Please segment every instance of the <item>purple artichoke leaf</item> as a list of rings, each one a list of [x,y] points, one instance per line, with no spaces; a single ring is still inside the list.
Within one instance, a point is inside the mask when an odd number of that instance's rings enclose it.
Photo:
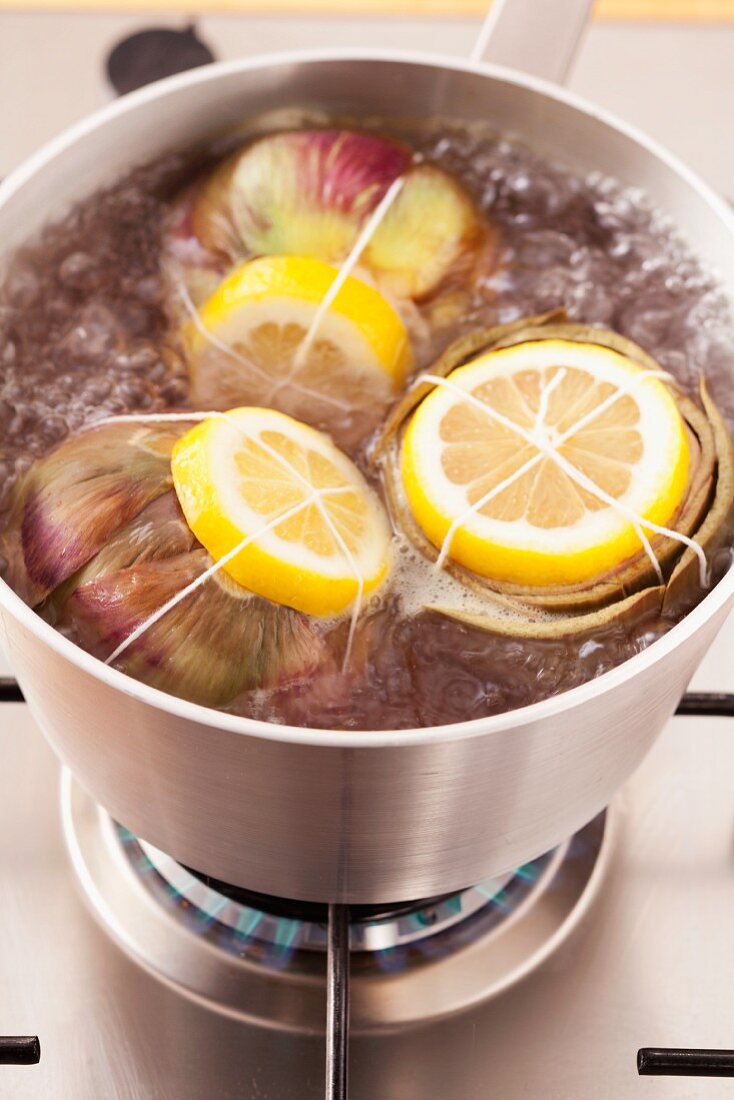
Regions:
[[[186,422],[168,424],[113,422],[85,431],[67,441],[32,467],[22,487],[17,513],[25,568],[37,594],[46,596],[93,558],[115,533],[131,521],[146,505],[171,489],[170,453],[175,441],[190,425]]]
[[[115,666],[142,682],[188,700],[208,706],[224,706],[244,692],[258,688],[270,688],[311,673],[318,664],[323,643],[317,626],[303,614],[253,595],[220,573],[197,588],[142,633],[114,662]],[[96,579],[78,587],[68,601],[65,617],[71,636],[90,652],[106,660],[131,633],[211,565],[211,559],[202,548],[162,561],[148,561]]]
[[[124,527],[114,534],[101,550],[84,566],[56,589],[49,597],[43,607],[43,616],[64,630],[68,625],[65,610],[69,599],[76,590],[95,580],[149,561],[160,561],[186,553],[199,546],[183,515],[175,493],[171,490],[151,502]]]

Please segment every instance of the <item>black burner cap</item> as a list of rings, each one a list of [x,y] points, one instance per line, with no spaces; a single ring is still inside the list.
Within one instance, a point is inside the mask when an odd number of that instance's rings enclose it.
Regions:
[[[106,60],[106,70],[109,81],[118,95],[123,95],[162,78],[207,64],[214,60],[214,55],[208,46],[198,38],[194,25],[190,25],[182,30],[171,28],[152,28],[140,31],[123,39],[113,47]]]
[[[326,924],[328,920],[328,905],[275,897],[259,893],[227,883],[188,867],[188,871],[207,886],[238,904],[259,910],[274,916],[314,923]],[[428,908],[453,895],[449,894],[425,899],[401,903],[349,906],[351,923],[366,923],[380,920],[393,919]]]

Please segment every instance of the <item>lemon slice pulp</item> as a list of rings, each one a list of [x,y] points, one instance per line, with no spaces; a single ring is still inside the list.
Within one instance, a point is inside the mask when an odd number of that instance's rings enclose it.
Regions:
[[[188,525],[216,562],[232,554],[222,568],[245,588],[274,601],[319,617],[339,613],[378,585],[388,570],[390,535],[388,521],[381,504],[353,463],[323,434],[273,409],[239,408],[201,422],[177,441],[171,458],[174,486]]]
[[[290,256],[270,256],[246,262],[233,271],[199,310],[198,318],[187,321],[182,334],[190,369],[192,401],[204,409],[228,409],[240,404],[274,405],[283,411],[321,425],[321,421],[352,409],[367,409],[389,400],[413,364],[408,336],[399,314],[377,289],[350,275],[319,323],[313,338],[303,345],[313,320],[338,271],[318,259]]]
[[[502,581],[541,586],[578,583],[600,575],[640,551],[639,519],[665,526],[673,519],[686,490],[689,454],[684,422],[666,385],[620,353],[594,344],[552,339],[529,342],[489,353],[454,371],[421,403],[406,429],[401,456],[401,474],[409,506],[428,539],[474,573]]]

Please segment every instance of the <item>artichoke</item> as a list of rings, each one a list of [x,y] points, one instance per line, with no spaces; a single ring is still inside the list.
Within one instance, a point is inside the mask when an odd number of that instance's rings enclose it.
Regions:
[[[0,539],[0,552],[6,560],[5,580],[44,617],[88,651],[149,685],[201,704],[223,707],[247,690],[276,687],[310,672],[321,659],[323,637],[307,616],[254,595],[220,572],[209,577],[116,653],[136,629],[212,566],[212,560],[189,529],[172,488],[170,454],[175,441],[192,426],[191,422],[159,423],[109,421],[71,438],[33,466],[16,490],[9,525]]]
[[[589,634],[606,625],[654,612],[677,617],[702,595],[703,585],[698,554],[679,540],[657,534],[649,539],[659,568],[655,568],[644,548],[621,564],[582,583],[536,587],[505,582],[474,574],[449,559],[444,566],[487,607],[476,614],[459,608],[426,606],[430,610],[493,633],[517,637],[550,638]],[[730,434],[703,381],[700,387],[700,405],[676,390],[672,391],[687,432],[690,460],[686,492],[670,529],[695,541],[709,560],[728,538],[734,516],[734,460]],[[661,371],[659,365],[636,344],[611,331],[569,323],[561,310],[471,333],[452,344],[432,367],[429,374],[444,377],[482,353],[527,342],[554,338],[603,345],[621,353],[648,370]],[[438,552],[414,519],[404,493],[399,466],[401,438],[413,412],[438,383],[420,382],[395,406],[373,450],[372,461],[381,470],[387,503],[395,524],[427,560],[438,561]]]
[[[221,572],[216,574],[156,621],[126,649],[120,663],[126,673],[155,687],[199,703],[221,706],[253,688],[273,688],[314,668],[318,647],[307,617],[249,593]],[[201,575],[212,563],[206,551],[201,548],[160,560],[144,561],[129,568],[98,576],[77,587],[66,603],[59,625],[65,626],[83,647],[105,661],[142,623]]]
[[[181,429],[142,423],[110,422],[70,438],[48,457],[35,463],[16,489],[9,523],[3,538],[2,551],[9,561],[8,582],[28,603],[35,606],[103,549],[109,538],[159,496],[172,488],[170,454]]]
[[[210,295],[230,266],[256,255],[293,255],[315,257],[336,265],[345,259],[364,225],[393,182],[404,176],[403,188],[366,247],[360,262],[389,297],[420,302],[450,284],[463,285],[477,266],[494,266],[496,237],[461,184],[439,167],[415,163],[410,148],[382,136],[349,130],[327,129],[281,132],[262,137],[234,153],[182,195],[170,225],[169,248],[195,303]]]

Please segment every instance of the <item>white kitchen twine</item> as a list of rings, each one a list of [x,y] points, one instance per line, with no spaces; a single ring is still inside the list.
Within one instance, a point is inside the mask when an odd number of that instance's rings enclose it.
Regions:
[[[179,271],[176,282],[178,293],[194,326],[203,339],[238,364],[262,379],[268,384],[272,383],[272,378],[267,372],[227,343],[221,340],[205,326],[198,311],[191,298],[182,276]],[[293,390],[322,403],[347,411],[350,406],[331,395],[317,392],[293,380],[291,375],[288,379]],[[282,385],[276,381],[262,399],[269,402]]]
[[[661,583],[663,579],[662,570],[645,531],[645,529],[678,541],[695,552],[698,558],[700,583],[704,588],[708,582],[708,564],[704,550],[695,539],[644,518],[607,493],[560,454],[558,448],[600,414],[648,377],[670,378],[666,371],[642,370],[629,386],[621,387],[559,436],[554,442],[549,439],[540,431],[539,413],[546,411],[551,389],[558,385],[565,372],[562,367],[548,385],[544,403],[542,393],[535,430],[528,431],[449,379],[428,373],[420,375],[415,383],[428,382],[449,389],[539,450],[537,454],[501,483],[496,486],[453,521],[443,541],[436,564],[437,569],[444,566],[457,531],[462,523],[544,458],[549,458],[573,481],[627,518],[631,523]]]
[[[303,340],[297,349],[294,357],[291,375],[302,366],[312,346],[317,333],[324,318],[342,287],[358,262],[363,252],[396,199],[402,190],[405,183],[405,176],[401,175],[394,180],[364,226],[348,255],[340,266],[337,276],[325,294]],[[288,381],[288,377],[278,385],[279,389]]]
[[[364,577],[353,555],[323,504],[322,497],[342,494],[351,490],[350,486],[316,489],[310,483],[287,459],[258,436],[250,435],[228,415],[219,411],[186,413],[129,414],[105,418],[87,426],[92,428],[108,423],[200,422],[212,418],[220,419],[231,426],[243,439],[254,442],[290,473],[307,491],[306,497],[297,505],[284,510],[245,538],[197,578],[149,616],[124,639],[104,663],[111,664],[131,645],[166,614],[218,572],[251,543],[268,531],[314,504],[351,572],[358,590],[352,605],[350,626],[343,664],[343,668],[347,667],[351,654],[354,636],[364,599]]]
[[[357,593],[352,604],[352,611],[344,663],[345,668],[350,659],[356,627],[364,600],[365,579],[352,553],[324,507],[321,497],[345,490],[314,490],[308,481],[282,456],[258,438],[249,437],[232,419],[219,412],[184,414],[146,414],[111,417],[95,423],[120,422],[170,422],[221,417],[245,438],[250,438],[285,467],[310,492],[300,504],[277,516],[241,542],[133,630],[106,660],[110,665],[131,645],[165,615],[230,562],[255,539],[312,504],[316,506],[357,584]],[[294,381],[294,376],[303,363],[333,302],[405,184],[405,176],[401,175],[393,181],[366,223],[323,298],[301,343],[296,350],[290,372],[276,383],[265,400],[270,402],[285,385],[290,384],[296,391],[346,410],[347,406],[328,395],[318,394]],[[205,326],[182,278],[180,278],[178,288],[183,304],[199,334],[216,348],[269,382],[267,373],[217,337]]]

